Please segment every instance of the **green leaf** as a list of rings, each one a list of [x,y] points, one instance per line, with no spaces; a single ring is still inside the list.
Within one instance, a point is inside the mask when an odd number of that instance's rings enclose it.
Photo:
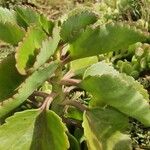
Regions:
[[[0,7],[0,22],[6,23],[7,22],[11,23],[12,24],[16,24],[17,22],[15,14],[15,11],[7,9],[7,8]]]
[[[39,23],[39,17],[38,13],[35,12],[35,11],[28,7],[23,7],[17,6],[15,9],[16,13],[16,17],[19,25],[26,28],[31,25],[34,25]]]
[[[74,107],[72,107],[70,106],[67,110],[64,116],[68,118],[70,118],[82,121],[83,119],[83,113],[79,110]]]
[[[69,143],[70,141],[70,146],[69,150],[80,150],[80,145],[76,138],[72,135],[69,133],[68,132]]]
[[[20,86],[17,93],[11,98],[8,99],[0,103],[0,118],[4,117],[6,115],[10,112],[12,111],[20,105],[35,91],[40,85],[44,83],[44,81],[52,75],[56,69],[58,65],[58,63],[54,62],[50,63],[52,64],[47,64],[43,67],[40,68],[36,71],[23,82]]]
[[[97,107],[101,106],[102,103],[109,105],[115,108],[129,116],[130,116],[138,120],[147,126],[150,126],[150,107],[148,102],[149,100],[147,91],[145,90],[144,89],[142,85],[136,81],[131,77],[124,74],[120,74],[116,71],[115,70],[113,71],[112,67],[106,64],[102,63],[98,63],[88,68],[85,74],[85,78],[81,84],[80,86],[86,90],[91,93],[94,99],[89,104],[93,107]]]
[[[49,40],[45,40],[42,44],[40,51],[36,58],[36,60],[33,67],[34,70],[38,68],[46,62],[55,52],[57,50],[60,39],[59,32],[60,31],[59,27],[55,27],[53,31],[53,37],[48,39]]]
[[[53,27],[54,27],[54,23],[50,20],[46,18],[43,14],[39,14],[35,11],[32,9],[28,7],[18,7],[18,6],[15,8],[16,12],[17,23],[21,26],[25,28],[30,27],[28,26],[35,25],[41,27],[41,29],[43,29],[46,33],[51,35]]]
[[[41,26],[46,33],[51,35],[53,30],[54,24],[52,21],[47,19],[44,15],[40,15],[39,21]],[[57,34],[57,33],[56,32],[56,34]]]
[[[7,119],[6,118],[6,123],[0,126],[0,142],[1,140],[0,149],[3,150],[1,149],[10,150],[22,150],[20,149],[26,150],[30,150],[31,142],[32,142],[32,138],[34,131],[34,129],[36,118],[39,115],[40,111],[38,110],[28,110],[26,111],[25,111],[17,113],[13,116]]]
[[[16,89],[22,82],[25,78],[26,77],[21,76],[18,72],[15,66],[15,59],[13,55],[10,55],[4,59],[0,64],[0,101],[4,100],[5,99],[10,97]]]
[[[81,143],[85,140],[84,133],[84,132],[82,128],[76,128],[74,131],[74,136],[77,140],[80,144]]]
[[[92,56],[94,57],[91,57],[79,59],[72,61],[71,61],[70,65],[70,69],[77,75],[83,74],[84,72],[87,68],[88,67],[93,64],[98,62],[98,58],[96,56]]]
[[[126,49],[131,45],[137,42],[145,42],[148,37],[146,34],[127,25],[117,24],[119,23],[115,23],[113,24],[107,24],[100,27],[87,27],[85,31],[79,36],[79,38],[70,44],[70,56],[74,59],[82,58],[96,55],[105,53],[122,49]]]
[[[128,119],[124,115],[117,111],[112,109],[103,109],[97,108],[99,109],[92,109],[84,113],[83,121],[83,125],[84,131],[85,136],[89,150],[131,150],[131,142],[129,136],[120,132],[124,131],[128,126]]]
[[[32,144],[30,150],[38,150],[36,149],[45,150],[52,150],[50,149],[57,150],[67,150],[69,147],[69,142],[66,133],[65,133],[67,130],[66,126],[64,125],[61,119],[57,114],[52,111],[49,110],[49,111],[44,112],[39,115],[39,116],[36,120],[36,126],[35,124],[33,139]]]
[[[140,82],[133,80],[135,79],[131,77],[126,75],[127,74],[121,74],[121,76],[124,80],[128,82],[128,84],[138,91],[141,95],[142,93],[142,95],[147,102],[149,102],[149,95],[147,91],[147,89],[146,91],[141,83],[140,85]]]
[[[87,27],[85,26],[95,23],[97,20],[97,16],[93,13],[86,10],[87,11],[83,11],[77,14],[70,17],[63,23],[61,31],[61,37],[65,42],[69,42],[70,43],[77,39],[80,34],[85,30],[83,29]]]
[[[19,41],[20,42],[23,38],[25,33],[25,31],[17,25],[16,24],[12,24],[8,22],[4,23],[0,22],[0,40],[4,41],[5,42],[13,45],[17,45]]]
[[[94,64],[88,68],[86,70],[84,73],[83,79],[84,78],[85,78],[89,76],[93,76],[100,75],[100,76],[104,74],[106,74],[119,75],[119,72],[112,67],[111,64],[108,64],[104,62],[99,62],[95,64]]]
[[[38,150],[36,149],[44,150],[48,150],[52,149],[59,150],[66,150],[69,146],[67,135],[65,133],[67,129],[66,128],[59,117],[52,111],[41,112],[40,110],[29,110],[21,112],[20,112],[11,117],[6,120],[6,123],[1,126],[0,127],[0,141],[1,139],[0,149],[11,150],[22,150],[20,149],[27,150]]]
[[[15,54],[16,60],[16,66],[19,72],[19,73],[24,75],[26,74],[28,69],[31,68],[34,63],[36,55],[37,52],[38,54],[38,50],[41,46],[42,42],[46,37],[46,35],[40,28],[33,26],[35,27],[29,27],[27,32],[22,42],[20,42],[16,50],[16,56]]]

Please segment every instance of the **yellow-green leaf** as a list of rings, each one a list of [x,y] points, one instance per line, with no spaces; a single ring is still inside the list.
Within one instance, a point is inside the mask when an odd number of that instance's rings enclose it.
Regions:
[[[21,112],[17,113],[13,116],[7,119],[5,124],[4,122],[4,124],[0,126],[0,139],[1,143],[0,145],[0,149],[11,150],[48,150],[52,149],[57,150],[67,150],[69,147],[69,142],[66,133],[67,129],[60,118],[54,112],[49,110],[41,112],[41,110],[40,109],[36,110],[32,109],[33,110],[28,110]]]
[[[100,62],[88,68],[86,72],[85,71],[84,79],[81,83],[80,86],[92,94],[93,98],[90,102],[90,106],[93,107],[100,107],[102,103],[103,104],[106,104],[111,106],[117,109],[123,113],[138,120],[144,124],[144,125],[149,127],[150,125],[150,112],[149,97],[147,92],[143,87],[141,84],[136,81],[131,77],[124,74],[121,74],[114,69],[112,67],[105,63]]]
[[[74,15],[73,15],[70,17],[63,23],[61,31],[61,36],[64,41],[67,42],[71,43],[72,42],[77,39],[79,35],[83,32],[86,27],[87,26],[91,24],[96,22],[97,20],[97,16],[93,13],[86,10],[84,11],[83,11]]]
[[[15,66],[15,59],[13,55],[10,55],[6,57],[0,64],[0,101],[1,101],[10,97],[13,95],[17,87],[22,83],[25,78],[25,76],[21,76],[18,72]]]
[[[0,149],[3,150],[30,150],[30,148],[32,141],[32,137],[34,132],[34,128],[36,119],[40,112],[39,110],[28,110],[26,111],[17,113],[13,116],[5,120],[7,122],[0,126],[0,142],[1,140]]]
[[[44,41],[43,42],[39,53],[36,58],[36,60],[33,66],[33,70],[36,70],[37,69],[47,61],[55,52],[57,50],[60,39],[59,32],[60,31],[59,27],[55,27],[53,30],[53,34],[52,38],[50,37],[47,41],[47,39]]]
[[[17,25],[16,24],[12,24],[8,22],[5,23],[1,22],[0,23],[0,40],[4,41],[5,42],[16,46],[18,43],[19,42],[22,40],[25,34],[25,33],[24,29],[23,29]]]
[[[49,111],[42,112],[38,117],[36,120],[34,131],[34,133],[30,150],[38,150],[36,149],[45,150],[67,150],[69,147],[69,143],[68,138],[65,132],[67,131],[67,129],[65,125],[63,123],[61,119],[55,112],[48,110]]]
[[[146,41],[148,37],[148,33],[146,34],[125,24],[126,25],[116,23],[112,24],[109,23],[100,27],[87,27],[85,30],[75,41],[70,44],[70,56],[74,59],[82,58],[96,55],[118,50],[122,49],[126,49],[131,45],[137,42],[144,42]]]
[[[16,66],[19,72],[19,73],[24,75],[26,74],[28,69],[31,68],[34,63],[36,57],[36,53],[37,54],[40,47],[41,47],[42,41],[46,38],[46,34],[38,27],[32,26],[34,27],[29,27],[27,32],[22,42],[20,42],[17,48],[15,58],[16,56]]]
[[[84,134],[87,142],[88,148],[90,150],[131,150],[131,143],[130,139],[128,135],[122,133],[128,126],[128,119],[124,115],[117,111],[112,109],[102,109],[98,108],[100,109],[92,109],[84,113],[83,122]]]
[[[52,64],[47,64],[43,67],[40,68],[31,75],[20,85],[18,90],[16,94],[12,97],[1,102],[0,105],[0,118],[2,118],[19,106],[25,101],[26,101],[27,98],[41,85],[53,74],[56,69],[58,65],[58,63],[54,62],[50,63]]]

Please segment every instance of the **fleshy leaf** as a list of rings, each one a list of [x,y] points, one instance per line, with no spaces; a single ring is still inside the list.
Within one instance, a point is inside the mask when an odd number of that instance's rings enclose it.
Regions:
[[[75,119],[81,121],[83,120],[83,113],[79,110],[74,107],[70,107],[72,106],[68,107],[68,108],[64,116],[67,118],[70,118]]]
[[[15,54],[16,60],[16,66],[20,74],[21,74],[25,75],[27,70],[32,67],[32,66],[34,63],[36,55],[37,52],[38,54],[38,50],[41,46],[42,42],[46,37],[46,34],[39,28],[34,26],[35,27],[29,27],[27,32],[22,42],[20,42],[16,51],[16,56]]]
[[[57,49],[58,44],[60,40],[59,31],[60,31],[59,27],[55,27],[53,31],[53,37],[48,39],[49,40],[45,40],[42,44],[42,46],[38,55],[37,56],[36,60],[33,67],[34,70],[41,66],[42,65],[54,54]]]
[[[51,35],[53,30],[54,24],[52,21],[47,19],[44,15],[40,15],[40,19],[39,20],[40,24],[43,29],[43,30],[47,32],[47,34],[50,34]]]
[[[88,67],[93,64],[98,62],[98,58],[95,56],[91,57],[90,57],[79,59],[72,61],[71,61],[70,65],[70,69],[77,75],[83,74],[84,72],[87,68]]]
[[[16,13],[16,17],[19,25],[26,28],[31,25],[38,24],[39,22],[39,16],[35,11],[28,7],[23,7],[17,6],[15,9]]]
[[[21,83],[25,78],[26,77],[21,76],[18,72],[15,66],[15,59],[13,55],[10,55],[4,59],[0,64],[0,101],[4,100],[5,99],[10,97],[16,89]]]
[[[69,133],[68,132],[69,143],[70,141],[70,146],[69,150],[80,150],[80,145],[76,138],[72,135]]]
[[[111,66],[108,65],[103,63],[98,63],[88,68],[85,74],[85,79],[81,83],[81,87],[83,88],[92,94],[94,99],[91,101],[90,105],[93,107],[98,107],[103,103],[104,103],[113,107],[124,113],[129,116],[133,117],[141,122],[146,126],[150,126],[150,107],[148,101],[149,101],[147,91],[136,81],[131,77],[124,74],[120,74],[116,72],[118,71],[113,71]],[[93,73],[95,71],[93,70],[98,70],[97,72]],[[103,68],[105,68],[105,72],[104,70]]]
[[[25,31],[17,25],[16,24],[12,24],[8,22],[4,23],[0,22],[0,40],[4,41],[5,42],[13,45],[17,45],[19,41],[20,42],[23,38],[25,33]]]
[[[35,125],[33,139],[32,144],[30,149],[33,150],[38,150],[36,149],[45,150],[52,150],[50,149],[57,150],[67,150],[69,147],[69,142],[66,133],[65,133],[67,130],[66,126],[64,125],[61,119],[57,114],[52,111],[48,110],[50,111],[43,112],[40,114],[36,120],[36,124]]]
[[[79,36],[79,38],[70,44],[70,56],[74,59],[82,58],[96,55],[118,50],[122,49],[126,49],[131,45],[137,42],[145,42],[148,37],[149,36],[136,29],[127,25],[117,24],[118,23],[112,24],[109,23],[100,27],[87,27],[85,31]]]
[[[16,12],[17,23],[21,26],[25,28],[26,28],[32,25],[36,25],[40,27],[46,32],[51,35],[53,27],[54,27],[54,23],[50,20],[46,18],[43,14],[39,14],[35,11],[32,9],[28,7],[18,7],[18,6],[15,8]]]
[[[74,41],[82,32],[83,31],[85,30],[83,29],[87,27],[85,26],[95,23],[97,21],[97,17],[94,13],[87,11],[83,11],[79,13],[70,17],[63,23],[61,31],[61,37],[65,42],[69,42],[70,43]]]
[[[6,120],[6,123],[1,126],[0,127],[0,141],[1,139],[0,149],[9,149],[22,150],[20,149],[27,150],[38,150],[36,149],[44,150],[48,150],[52,149],[59,150],[66,150],[69,146],[67,135],[65,133],[67,129],[66,128],[59,117],[52,111],[46,111],[42,112],[39,110],[28,110],[26,111],[20,112],[11,117]]]
[[[122,78],[124,78],[124,81],[125,79],[128,83],[130,85],[141,93],[145,100],[147,100],[148,103],[149,101],[149,96],[148,92],[144,89],[143,85],[138,82],[134,80],[135,79],[131,77],[126,75],[127,74],[121,74]]]
[[[11,23],[12,24],[16,24],[17,23],[16,20],[15,11],[7,9],[7,8],[0,7],[0,22],[6,23],[7,22]]]
[[[13,116],[7,119],[6,118],[6,123],[0,126],[0,139],[1,143],[0,145],[0,149],[11,150],[16,149],[14,150],[19,150],[23,149],[25,150],[29,150],[31,145],[33,133],[34,133],[34,126],[36,119],[40,112],[39,110],[29,110],[25,111],[17,113]]]
[[[83,121],[83,125],[84,131],[85,136],[89,150],[131,150],[131,142],[129,136],[125,134],[121,133],[122,132],[128,127],[128,119],[124,115],[117,111],[112,109],[102,109],[98,108],[100,109],[92,109],[84,113]]]
[[[0,103],[0,118],[4,117],[6,115],[13,110],[23,103],[39,86],[48,78],[53,74],[56,69],[58,65],[58,63],[54,62],[50,63],[52,64],[46,64],[46,66],[41,68],[40,68],[36,71],[30,76],[26,79],[24,83],[23,82],[19,88],[18,92],[13,97],[6,100]]]
[[[85,78],[89,76],[93,76],[106,74],[119,75],[119,72],[113,68],[110,64],[106,64],[105,62],[99,62],[95,64],[94,64],[88,68],[86,70],[84,74],[83,78]]]

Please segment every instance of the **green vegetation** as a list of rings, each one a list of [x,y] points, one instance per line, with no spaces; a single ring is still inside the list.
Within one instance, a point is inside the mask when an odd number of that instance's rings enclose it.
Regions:
[[[115,150],[150,149],[150,102],[149,98],[150,90],[150,22],[149,1],[143,0],[120,0],[96,2],[88,1],[83,2],[73,1],[46,1],[42,3],[37,0],[33,1],[9,1],[1,1],[0,14],[0,109],[0,150],[4,149],[13,150],[47,150],[51,149],[58,150],[87,150]],[[75,7],[73,11],[70,10]]]

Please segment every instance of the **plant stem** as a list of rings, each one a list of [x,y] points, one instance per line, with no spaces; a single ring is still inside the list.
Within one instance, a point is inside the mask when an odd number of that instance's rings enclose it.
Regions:
[[[54,93],[52,93],[48,95],[48,98],[47,96],[44,102],[40,108],[42,110],[47,109],[45,110],[49,110],[49,107],[53,100],[56,96],[56,94]]]
[[[69,55],[63,60],[62,61],[62,65],[65,65],[71,61],[71,59]]]
[[[33,96],[37,96],[41,97],[46,98],[50,95],[44,92],[38,91],[34,91],[32,95]]]
[[[60,83],[63,85],[78,85],[81,81],[82,80],[76,79],[62,79]]]
[[[83,112],[88,109],[85,105],[82,104],[77,101],[70,100],[66,100],[61,104],[64,105],[69,105],[73,106],[77,108],[81,111]]]
[[[67,124],[68,125],[73,125],[74,126],[82,129],[82,126],[80,121],[75,120],[68,118],[62,117],[63,122]]]
[[[71,77],[75,76],[75,73],[73,71],[69,70],[64,76],[63,79],[73,78]]]
[[[58,93],[57,94],[57,95],[53,102],[52,101],[51,109],[57,113],[57,114],[61,116],[63,112],[63,106],[59,104],[64,100],[65,96],[64,93],[62,89],[62,84],[61,86],[60,82],[62,78],[62,66],[60,65],[55,72],[55,76],[52,81],[52,92]]]
[[[60,51],[56,51],[58,52],[54,55],[54,59],[58,60],[59,61],[60,61],[59,65],[55,72],[55,76],[53,77],[51,82],[52,86],[52,92],[56,93],[57,95],[51,105],[51,109],[57,113],[58,115],[62,116],[63,112],[63,108],[65,108],[61,105],[59,104],[64,100],[65,96],[64,91],[63,93],[62,84],[61,86],[60,82],[63,77],[63,72],[62,74],[63,66],[60,59]]]
[[[68,93],[76,88],[76,86],[68,86],[70,87],[65,87],[63,91],[65,94],[65,95],[68,94]]]

